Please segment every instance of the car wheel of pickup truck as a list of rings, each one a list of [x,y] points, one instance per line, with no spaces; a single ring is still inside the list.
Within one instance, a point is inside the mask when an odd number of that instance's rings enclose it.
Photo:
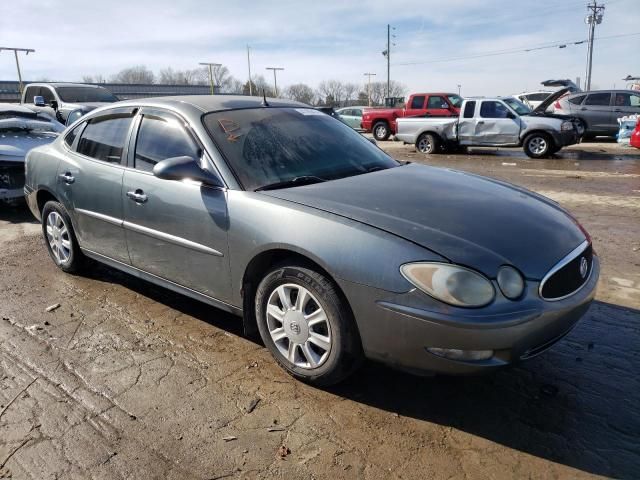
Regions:
[[[375,123],[373,127],[373,134],[374,138],[378,141],[386,141],[389,137],[391,133],[388,124],[384,121],[380,121]]]
[[[416,143],[416,148],[420,153],[427,154],[433,154],[438,150],[439,146],[439,139],[435,135],[431,134],[421,134]]]
[[[532,133],[525,138],[523,145],[524,153],[531,158],[543,158],[550,155],[554,146],[552,140],[547,134],[541,133]]]

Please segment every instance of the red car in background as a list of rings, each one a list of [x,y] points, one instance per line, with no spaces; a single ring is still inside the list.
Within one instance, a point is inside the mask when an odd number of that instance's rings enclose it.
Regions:
[[[636,126],[630,138],[630,145],[637,148],[640,148],[640,118],[639,118],[636,124]]]
[[[391,135],[396,133],[396,119],[403,117],[426,116],[443,117],[458,116],[463,99],[459,95],[451,93],[415,93],[410,96],[406,104],[403,108],[368,108],[364,109],[361,124],[361,128],[367,132],[372,133],[375,139],[379,141],[387,140]]]

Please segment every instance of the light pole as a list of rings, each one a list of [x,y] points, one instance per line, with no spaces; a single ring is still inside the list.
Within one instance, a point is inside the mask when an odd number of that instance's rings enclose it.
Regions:
[[[284,70],[284,68],[280,67],[266,67],[266,70],[271,70],[273,71],[274,79],[274,97],[278,97],[277,86],[277,77],[276,72],[280,70]]]
[[[586,78],[586,91],[590,91],[591,87],[592,62],[595,27],[596,24],[602,23],[604,9],[605,9],[604,5],[597,5],[596,0],[593,0],[593,4],[587,5],[587,8],[591,11],[585,19],[585,23],[589,24],[589,32],[587,65]]]
[[[364,76],[368,76],[368,87],[367,91],[368,95],[368,106],[371,107],[371,76],[375,76],[377,74],[375,73],[364,73]]]
[[[199,64],[208,67],[209,78],[210,82],[210,94],[214,96],[214,80],[212,67],[220,67],[223,65],[219,63],[200,62]]]
[[[461,84],[457,84],[458,90],[458,94],[460,97],[461,93]]]
[[[253,95],[252,88],[251,70],[250,55],[250,48],[248,44],[247,46],[247,56],[248,66],[249,86],[249,95],[251,96]]]
[[[35,53],[34,49],[21,48],[7,47],[0,47],[0,52],[3,50],[9,50],[14,52],[19,82],[19,90],[20,98],[22,98],[22,93],[23,87],[20,67],[18,55],[18,51],[25,52],[26,56],[31,52]]]

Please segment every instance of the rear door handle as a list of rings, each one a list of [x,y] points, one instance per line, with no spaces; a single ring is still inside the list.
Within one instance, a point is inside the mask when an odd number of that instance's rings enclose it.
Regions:
[[[482,121],[477,121],[477,124],[483,124],[486,122]]]
[[[136,191],[128,191],[126,194],[128,197],[137,203],[145,203],[148,199],[147,195],[144,194],[143,190],[139,189],[134,190]]]
[[[64,173],[59,175],[59,179],[60,177],[65,183],[70,185],[71,184],[75,182],[75,179],[73,175],[72,176],[70,172],[66,172]]]

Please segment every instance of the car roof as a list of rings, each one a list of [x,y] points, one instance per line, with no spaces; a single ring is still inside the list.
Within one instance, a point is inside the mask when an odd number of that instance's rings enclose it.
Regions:
[[[640,92],[636,90],[626,89],[606,89],[602,90],[595,90],[576,92],[571,94],[570,96],[584,95],[596,93],[629,93],[640,94]]]
[[[459,94],[448,92],[429,92],[425,93],[414,93],[409,96],[413,96],[422,95],[427,96],[434,96],[438,95],[439,96],[458,95]]]
[[[263,106],[263,98],[255,96],[235,95],[187,95],[183,96],[156,97],[141,99],[128,100],[119,104],[128,104],[140,106],[159,106],[164,105],[172,107],[179,107],[186,104],[194,107],[203,112],[248,108],[255,108]],[[269,106],[278,107],[299,107],[311,108],[309,105],[291,100],[266,97],[267,102]]]
[[[79,83],[61,82],[34,82],[26,85],[26,87],[31,86],[40,86],[63,87],[72,87],[101,88],[105,88],[100,85],[95,85]]]

